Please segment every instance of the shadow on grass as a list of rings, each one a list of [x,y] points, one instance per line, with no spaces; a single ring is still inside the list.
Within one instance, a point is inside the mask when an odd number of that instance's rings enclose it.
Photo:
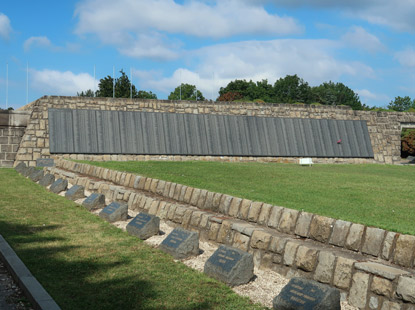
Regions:
[[[156,310],[160,309],[183,310],[212,309],[212,304],[206,301],[189,303],[185,305],[176,307],[177,303],[169,301],[165,302],[154,287],[154,281],[142,280],[135,275],[127,276],[117,275],[117,271],[112,269],[124,264],[127,266],[131,260],[130,258],[122,258],[118,260],[110,259],[98,259],[99,253],[95,256],[91,254],[87,259],[73,256],[73,252],[82,250],[82,246],[64,245],[68,242],[65,238],[57,237],[43,236],[54,230],[59,229],[60,225],[42,226],[36,226],[16,224],[0,221],[0,232],[13,248],[32,273],[56,301],[62,309],[139,309]],[[156,285],[164,286],[163,282]]]

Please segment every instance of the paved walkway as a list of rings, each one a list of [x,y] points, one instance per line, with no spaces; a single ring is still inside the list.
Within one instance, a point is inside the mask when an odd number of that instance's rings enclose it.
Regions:
[[[11,276],[1,260],[0,261],[0,310],[31,310],[33,309],[20,289],[13,280]],[[26,302],[22,302],[23,299]]]

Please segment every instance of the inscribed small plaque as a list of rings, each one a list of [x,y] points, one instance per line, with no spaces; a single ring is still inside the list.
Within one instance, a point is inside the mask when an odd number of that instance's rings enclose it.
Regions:
[[[199,254],[199,234],[196,232],[188,231],[181,228],[175,228],[163,241],[160,245],[159,248],[163,251],[171,255],[177,259],[183,259],[195,255]]]
[[[44,175],[44,176],[39,182],[39,184],[45,187],[49,186],[50,185],[54,182],[55,182],[55,176],[51,174],[47,173],[49,174]]]
[[[22,174],[26,177],[28,177],[33,173],[36,171],[35,167],[28,167],[27,169],[23,170]]]
[[[128,206],[125,204],[121,204],[117,202],[112,202],[112,203],[105,207],[99,214],[99,216],[103,218],[109,222],[114,222],[122,220],[126,220],[128,216]]]
[[[32,181],[37,182],[42,178],[43,178],[44,174],[43,170],[35,170],[34,172],[29,175],[29,177]]]
[[[130,221],[126,228],[127,232],[132,235],[136,236],[143,240],[147,239],[152,236],[157,235],[159,232],[160,219],[158,217],[144,213],[139,213],[134,219]]]
[[[204,272],[213,277],[232,286],[248,283],[254,276],[253,272],[254,266],[253,259],[253,255],[249,253],[236,248],[221,245],[207,261],[204,267]]]
[[[312,280],[300,278],[292,278],[288,284],[282,289],[279,295],[274,298],[273,303],[273,309],[284,310],[321,310],[325,309],[336,310],[340,310],[340,291],[329,286]]]
[[[84,191],[84,187],[79,185],[74,185],[65,193],[65,197],[69,199],[74,201],[85,197]]]
[[[50,158],[38,158],[36,161],[36,167],[51,167],[55,166],[54,159]]]
[[[27,168],[26,164],[24,162],[20,162],[20,163],[16,165],[15,169],[18,173],[22,173],[25,168]]]
[[[58,194],[62,191],[66,190],[66,189],[68,185],[68,181],[61,178],[52,183],[52,184],[49,189],[52,192]]]
[[[84,200],[82,204],[87,210],[91,210],[95,209],[102,208],[105,206],[105,196],[102,194],[94,193]]]

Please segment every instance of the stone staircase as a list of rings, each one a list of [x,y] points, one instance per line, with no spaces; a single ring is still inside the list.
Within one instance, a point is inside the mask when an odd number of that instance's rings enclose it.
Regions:
[[[190,187],[183,185],[70,161],[58,159],[55,167],[44,168],[45,172],[51,173],[57,178],[67,179],[69,183],[84,186],[86,190],[104,194],[108,200],[126,202],[130,210],[149,213],[157,216],[173,225],[199,232],[200,238],[222,244],[230,245],[253,254],[255,266],[275,271],[287,277],[299,276],[328,284],[339,289],[343,297],[352,305],[361,309],[387,309],[415,310],[415,283],[414,270],[415,236],[400,234],[380,229],[272,205]]]

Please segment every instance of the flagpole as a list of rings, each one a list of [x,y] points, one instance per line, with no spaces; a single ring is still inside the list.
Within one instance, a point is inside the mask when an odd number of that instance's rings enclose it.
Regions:
[[[26,104],[28,104],[28,91],[29,85],[28,87],[29,83],[29,79],[28,66],[28,60],[27,62],[27,69],[26,84]]]
[[[96,97],[96,66],[94,63],[94,78],[93,93],[93,97]]]
[[[115,66],[113,66],[113,98],[115,98]]]
[[[132,74],[132,67],[130,67],[130,99],[132,99],[132,87],[133,83]]]
[[[6,63],[6,111],[8,108],[8,63]]]

